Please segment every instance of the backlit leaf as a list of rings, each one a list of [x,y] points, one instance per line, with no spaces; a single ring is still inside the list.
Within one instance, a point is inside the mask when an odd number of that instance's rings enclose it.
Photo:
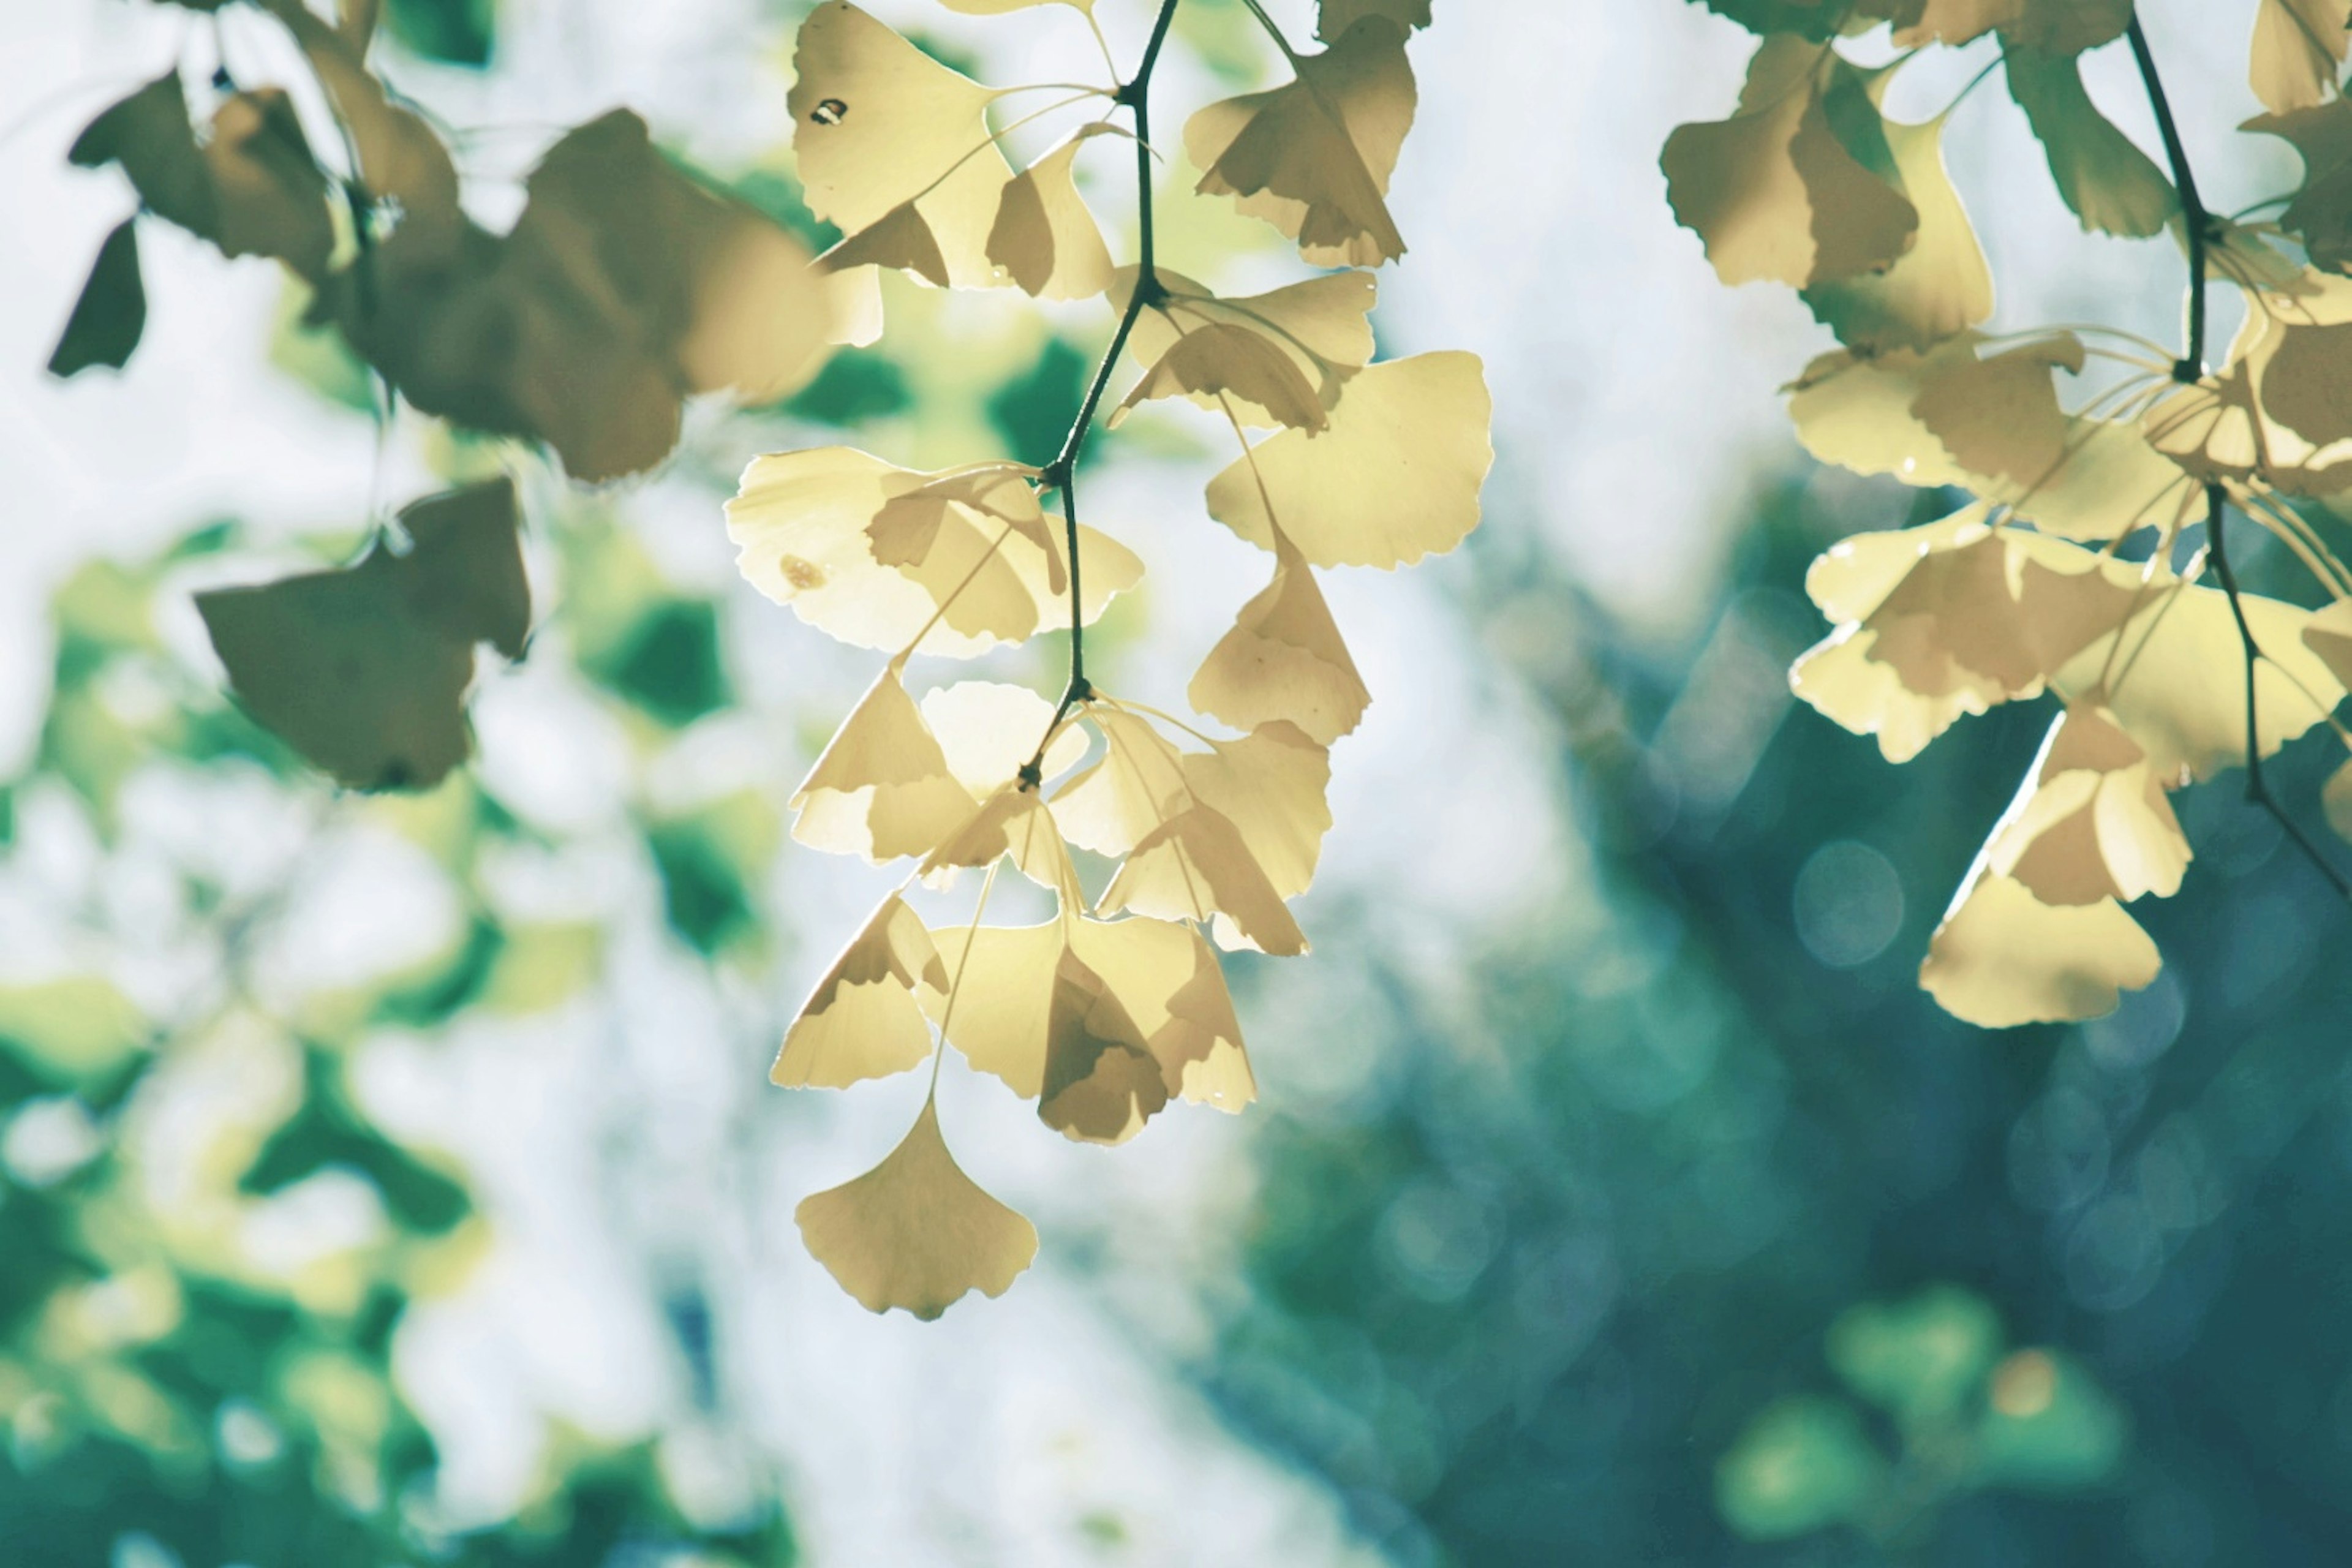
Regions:
[[[928,930],[895,894],[887,899],[813,991],[786,1034],[769,1078],[779,1086],[842,1088],[865,1079],[887,1076],[920,1065],[931,1052],[931,1030],[915,997],[919,984],[945,990],[949,977]]]
[[[2077,1021],[2104,1016],[2116,1007],[2121,991],[2143,988],[2154,981],[2162,964],[2157,947],[2132,916],[2110,898],[2078,906],[2047,906],[2014,879],[1992,873],[1981,858],[1934,934],[1920,973],[1920,983],[1948,1013],[1983,1027],[2006,1027],[2036,1022]]]
[[[2309,108],[2337,96],[2337,77],[2347,55],[2347,26],[2352,25],[2352,0],[2259,0],[2249,68],[2250,81],[2258,99],[2275,115]]]
[[[1340,398],[1349,379],[1369,362],[1375,349],[1368,317],[1375,299],[1374,274],[1360,270],[1338,271],[1256,295],[1221,300],[1200,285],[1163,268],[1157,271],[1164,297],[1139,315],[1128,343],[1132,357],[1146,368],[1156,364],[1186,334],[1211,326],[1246,331],[1289,362],[1318,404],[1314,423]],[[1215,395],[1204,391],[1184,392],[1197,405],[1213,409],[1226,405],[1243,424],[1259,426],[1302,423],[1301,417],[1285,419],[1229,386]],[[1113,290],[1114,301],[1123,304],[1135,273],[1122,268]],[[1273,377],[1290,397],[1294,382],[1277,372]]]
[[[2301,156],[2305,172],[2301,186],[2279,216],[2280,226],[2304,241],[2314,265],[2340,273],[2352,262],[2352,101],[2337,99],[2320,105],[2280,114],[2267,114],[2246,121],[2242,129],[2276,135],[2289,142]]]
[[[1112,274],[1111,259],[1096,221],[1078,193],[1072,174],[1076,155],[1087,139],[1109,129],[1097,121],[1084,127],[1036,160],[1006,184],[986,242],[986,255],[1032,297],[1059,300],[1083,299],[1100,294],[1108,287]]]
[[[2022,110],[2045,152],[2057,191],[2085,228],[2124,237],[2148,237],[2159,233],[2179,211],[2179,196],[2157,165],[2100,111],[2084,89],[2078,59],[2070,54],[2045,54],[2008,39],[2003,46],[2004,70],[2011,94]]]
[[[809,1250],[859,1302],[877,1314],[898,1307],[928,1321],[971,1290],[1000,1296],[1034,1258],[1038,1238],[1030,1222],[984,1192],[958,1167],[940,1133],[934,1102],[928,1100],[913,1128],[881,1164],[854,1181],[804,1199],[794,1215]]]
[[[1842,342],[1865,354],[1899,347],[1924,349],[1980,322],[1991,314],[1994,302],[1991,278],[1970,222],[1945,168],[1941,147],[1944,119],[1914,125],[1888,122],[1885,134],[1905,192],[1917,211],[1916,243],[1885,270],[1817,284],[1803,296],[1818,319],[1833,327]]]
[[[887,666],[828,744],[792,798],[794,838],[813,847],[837,853],[857,854],[878,862],[907,856],[927,856],[961,827],[980,805],[950,773],[944,754],[902,682],[903,659]]]
[[[1216,644],[1189,685],[1187,697],[1195,708],[1241,730],[1275,721],[1288,721],[1318,743],[1328,745],[1355,728],[1370,700],[1308,566],[1284,533],[1276,533],[1276,566],[1270,584],[1244,605],[1234,626]]]

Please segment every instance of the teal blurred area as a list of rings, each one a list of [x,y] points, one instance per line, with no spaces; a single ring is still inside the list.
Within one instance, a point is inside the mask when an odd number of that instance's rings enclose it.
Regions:
[[[1440,5],[1414,55],[1424,110],[1396,181],[1413,258],[1381,285],[1384,346],[1479,350],[1497,394],[1499,458],[1480,532],[1419,574],[1334,574],[1328,592],[1380,702],[1335,757],[1333,835],[1302,961],[1232,964],[1262,1092],[1246,1117],[1169,1118],[1117,1152],[1066,1145],[996,1085],[951,1063],[941,1097],[973,1173],[1039,1222],[1045,1258],[1011,1293],[924,1325],[857,1309],[801,1249],[792,1207],[887,1149],[914,1102],[907,1080],[821,1100],[767,1086],[775,1038],[890,875],[791,847],[786,800],[873,666],[793,623],[739,581],[717,511],[752,452],[845,440],[927,465],[1051,449],[1106,326],[1097,312],[894,292],[894,332],[771,408],[692,411],[679,458],[646,483],[585,494],[521,460],[535,638],[521,666],[481,668],[475,765],[417,797],[338,795],[226,700],[191,595],[348,560],[385,508],[516,460],[411,417],[379,427],[370,384],[267,265],[150,243],[150,334],[128,371],[52,384],[37,373],[125,191],[61,161],[87,114],[164,63],[277,65],[256,16],[82,0],[0,20],[0,456],[13,495],[0,642],[0,1563],[37,1568],[1029,1564],[2316,1566],[2352,1557],[2352,1353],[2336,1321],[2352,1271],[2352,920],[2227,775],[2180,798],[2196,858],[2180,896],[2141,907],[2167,968],[2107,1019],[1987,1034],[1944,1016],[1914,984],[1927,935],[2040,742],[2042,704],[1977,717],[1902,768],[1790,699],[1786,666],[1822,632],[1801,578],[1830,542],[1958,503],[1811,468],[1788,440],[1774,388],[1827,341],[1793,300],[1722,290],[1664,208],[1654,149],[1675,121],[1718,114],[1742,63],[1738,32],[1681,0],[1601,7]],[[467,177],[494,209],[562,126],[626,100],[680,159],[813,235],[780,142],[793,4],[386,0],[386,69],[457,132]],[[1099,634],[1105,682],[1169,705],[1264,568],[1198,514],[1216,430],[1150,409],[1090,448],[1090,505],[1155,574]],[[2084,240],[2049,191],[2008,178],[2032,146],[1981,94],[1955,118],[1955,168],[2004,278],[2003,327],[2094,313],[2162,337],[2178,302],[2146,250]],[[1074,16],[971,17],[912,0],[874,7],[940,55],[1013,80],[1096,68]],[[2196,141],[2228,134],[2250,5],[2149,6]],[[1256,84],[1270,68],[1235,0],[1186,0],[1168,89],[1198,97]],[[2275,785],[2310,815],[2329,759],[2308,742],[2281,757]],[[982,670],[1050,689],[1060,650],[1042,646]],[[1149,7],[1098,0],[1114,49],[1133,53]],[[2276,178],[2257,149],[2213,171],[2223,193]],[[1229,258],[1237,281],[1289,276],[1271,242]],[[2091,79],[2127,131],[2147,134],[2104,56]],[[1984,61],[1963,53],[1917,89],[1938,103]],[[1169,244],[1211,253],[1227,231],[1171,222]],[[2255,589],[2287,581],[2275,550],[2242,564]]]

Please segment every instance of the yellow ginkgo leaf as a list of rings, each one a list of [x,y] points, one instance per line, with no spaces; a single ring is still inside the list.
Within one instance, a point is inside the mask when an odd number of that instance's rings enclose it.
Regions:
[[[2078,906],[2047,906],[2012,879],[1993,874],[1981,859],[1931,939],[1929,952],[1920,967],[1920,984],[1951,1015],[1986,1028],[2090,1019],[2115,1010],[2123,990],[2145,988],[2159,973],[2162,960],[2153,942],[2134,918],[2111,898]]]
[[[2166,898],[2177,892],[2192,853],[2147,754],[2113,719],[2094,706],[2070,707],[2053,723],[2021,792],[1987,841],[1986,855],[1991,874],[2014,879],[2045,906],[2083,906],[2109,899],[2126,903],[2148,894]]]
[[[907,1070],[920,1064],[931,1052],[930,1026],[915,998],[918,984],[944,989],[950,981],[927,928],[896,894],[888,897],[812,992],[788,1030],[769,1077],[779,1086],[836,1088]]]
[[[1178,395],[1206,403],[1226,396],[1244,423],[1283,426],[1318,433],[1330,423],[1315,386],[1302,374],[1293,358],[1263,334],[1242,326],[1213,322],[1179,329],[1180,336],[1154,362],[1108,419],[1115,428],[1139,403]]]
[[[1097,223],[1076,188],[1073,174],[1076,155],[1087,139],[1113,129],[1104,122],[1086,125],[1040,157],[1005,185],[986,243],[986,255],[1032,297],[1057,300],[1085,299],[1102,293],[1113,279],[1111,259]]]
[[[1169,1092],[1162,1069],[1118,994],[1066,944],[1057,959],[1047,1008],[1039,1115],[1045,1122],[1074,1139],[1114,1145],[1130,1140],[1167,1102]]]
[[[2151,159],[2102,113],[2084,85],[2078,56],[2069,51],[2040,51],[2009,37],[2003,41],[2003,68],[2010,90],[2042,143],[2058,192],[2085,229],[2134,237],[2149,237],[2160,233],[2179,210],[2178,193]]]
[[[1221,300],[1198,284],[1163,268],[1156,272],[1165,295],[1138,317],[1128,350],[1139,364],[1150,368],[1181,342],[1180,335],[1211,326],[1237,329],[1252,333],[1291,363],[1318,403],[1317,424],[1341,395],[1349,380],[1368,363],[1375,348],[1368,316],[1376,298],[1375,274],[1358,269],[1329,273],[1257,295]],[[1227,406],[1243,424],[1262,427],[1303,421],[1284,417],[1229,385],[1218,393],[1176,389],[1202,408]],[[1113,282],[1112,299],[1122,305],[1136,276],[1133,268],[1123,268]],[[1276,374],[1276,383],[1287,390],[1295,383]]]
[[[1128,912],[1212,926],[1222,946],[1252,948],[1279,957],[1307,952],[1306,938],[1235,823],[1223,813],[1196,800],[1143,837],[1129,854],[1098,903],[1098,913]]]
[[[1326,798],[1330,773],[1328,751],[1290,722],[1274,719],[1241,740],[1213,742],[1209,753],[1187,753],[1182,760],[1184,779],[1192,797],[1231,819],[1249,853],[1276,893],[1285,900],[1299,895],[1311,884],[1324,837],[1333,822]]]
[[[1911,411],[1965,470],[2022,487],[2038,485],[2057,470],[2066,456],[2069,426],[2053,387],[2053,368],[2079,373],[2084,363],[2084,346],[2071,334],[2061,333],[1983,358],[1969,356],[1948,361],[1925,377]]]
[[[1255,1098],[1255,1087],[1235,1016],[1213,952],[1195,932],[1180,924],[1145,918],[1106,921],[1081,918],[1027,927],[942,930],[935,934],[955,991],[929,986],[919,995],[925,1009],[948,1039],[977,1069],[995,1075],[1024,1098],[1045,1098],[1058,994],[1065,1005],[1065,1071],[1085,1058],[1075,1030],[1093,1013],[1096,1029],[1113,1031],[1118,1056],[1128,1057],[1139,1038],[1159,1067],[1162,1084],[1157,1093],[1133,1080],[1131,1059],[1118,1060],[1066,1110],[1092,1109],[1086,1121],[1109,1138],[1129,1134],[1171,1096],[1234,1112]],[[1090,979],[1066,989],[1065,957],[1074,957]],[[1090,994],[1115,1003],[1118,1012],[1088,1003],[1073,1024],[1067,1008]],[[1123,1098],[1099,1092],[1118,1083],[1124,1086]],[[1064,1092],[1087,1081],[1072,1078]]]
[[[1002,269],[987,256],[989,237],[1012,171],[988,129],[985,111],[999,93],[933,60],[883,24],[844,0],[828,0],[808,15],[797,37],[794,83],[787,97],[800,174],[812,213],[845,231],[847,245],[907,205],[891,253],[925,254],[911,231],[919,224],[945,278],[958,288],[991,287],[1003,280]]]
[[[854,448],[832,447],[764,456],[751,462],[726,510],[730,535],[739,546],[739,568],[753,585],[827,634],[858,646],[898,650],[920,636],[923,652],[961,656],[1024,638],[1045,626],[1066,626],[1067,604],[1060,525],[1038,510],[1028,469],[999,462],[932,474],[903,469]],[[1082,528],[1087,618],[1140,574],[1140,561],[1103,536]]]
[[[1270,584],[1243,606],[1234,626],[1215,645],[1190,683],[1187,696],[1194,708],[1238,729],[1254,730],[1271,721],[1289,721],[1313,741],[1328,746],[1357,726],[1370,700],[1309,567],[1283,533],[1276,532],[1276,566]]]
[[[2259,0],[2249,67],[2250,82],[2258,99],[2274,114],[2316,106],[2339,95],[2337,75],[2347,57],[2347,26],[2352,26],[2352,0]]]
[[[980,805],[950,772],[943,752],[902,683],[903,658],[887,666],[836,732],[789,803],[798,812],[792,836],[813,848],[857,855],[877,862],[906,856],[928,856],[968,822]]]
[[[928,692],[919,704],[922,715],[941,747],[950,773],[977,799],[985,799],[1012,783],[1043,740],[1055,715],[1055,705],[1028,688],[988,681],[965,681]],[[1041,779],[1050,782],[1076,763],[1086,752],[1087,738],[1073,722],[1061,730],[1041,761]]]
[[[1216,102],[1195,113],[1185,127],[1185,150],[1192,163],[1205,172],[1197,189],[1208,195],[1234,195],[1239,211],[1264,219],[1297,242],[1304,259],[1319,266],[1376,266],[1402,256],[1406,248],[1385,203],[1388,182],[1414,114],[1417,90],[1404,51],[1406,29],[1388,15],[1362,15],[1321,54],[1292,57],[1297,79],[1282,87]]]
[[[2303,160],[2305,174],[2301,187],[2278,217],[2281,227],[2303,240],[2314,266],[2340,273],[2352,260],[2352,102],[2339,98],[2312,108],[2258,117],[2245,122],[2242,129],[2276,135],[2291,142]]]
[[[1920,215],[1900,188],[1860,161],[1841,138],[1824,100],[1835,89],[1851,123],[1877,126],[1878,113],[1859,73],[1827,47],[1789,33],[1764,38],[1751,63],[1737,112],[1726,121],[1680,125],[1668,139],[1661,160],[1676,219],[1699,235],[1719,276],[1727,285],[1768,279],[1803,289],[1888,268],[1912,247]]]
[[[1212,480],[1207,493],[1210,513],[1250,542],[1273,550],[1276,526],[1315,565],[1366,565],[1390,569],[1452,550],[1479,521],[1479,493],[1494,457],[1488,430],[1492,406],[1478,358],[1465,352],[1440,352],[1371,365],[1350,379],[1323,433],[1286,429],[1260,443]]]
[[[927,884],[944,886],[957,870],[985,868],[1008,856],[1020,872],[1074,904],[1078,899],[1076,876],[1061,833],[1035,791],[1008,787],[998,790],[943,838],[919,869]]]
[[[1088,714],[1105,739],[1105,755],[1055,795],[1050,808],[1065,837],[1074,845],[1113,858],[1125,855],[1191,802],[1184,757],[1141,716],[1098,705]]]
[[[1999,28],[2006,40],[2021,37],[2031,47],[2056,53],[2075,53],[2113,40],[2122,34],[2132,15],[2131,0],[1908,0],[1895,8],[1897,22],[1892,39],[1900,47],[1912,48],[1933,41],[1958,47]]]
[[[304,136],[290,98],[276,89],[265,89],[231,95],[217,109],[204,154],[217,195],[216,229],[209,236],[226,256],[261,255],[281,259],[303,276],[315,280],[324,274],[333,247],[333,228],[326,207],[327,184]]]
[[[893,208],[869,226],[846,237],[824,253],[818,265],[827,274],[871,273],[878,269],[902,269],[938,288],[952,287],[953,279],[937,235],[917,204],[908,201]]]
[[[973,1289],[990,1297],[1001,1295],[1034,1258],[1038,1237],[1030,1222],[984,1192],[957,1165],[940,1133],[934,1101],[928,1100],[912,1130],[880,1165],[851,1182],[804,1199],[794,1215],[808,1249],[856,1300],[877,1314],[897,1307],[929,1321]]]
[[[1817,318],[1832,327],[1841,342],[1866,355],[1895,348],[1927,349],[1988,319],[1994,305],[1991,276],[1969,216],[1946,170],[1941,146],[1945,119],[1917,124],[1887,123],[1885,135],[1904,190],[1918,212],[1916,243],[1887,269],[1825,281],[1805,291],[1804,298]]]

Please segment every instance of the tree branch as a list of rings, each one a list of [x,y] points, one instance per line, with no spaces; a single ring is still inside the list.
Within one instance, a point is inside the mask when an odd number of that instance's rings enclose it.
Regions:
[[[1040,473],[1041,486],[1060,491],[1064,510],[1071,609],[1069,676],[1066,689],[1035,753],[1018,773],[1023,789],[1038,787],[1045,747],[1070,710],[1092,698],[1083,662],[1084,616],[1079,539],[1075,500],[1075,471],[1108,384],[1141,312],[1166,297],[1156,273],[1149,89],[1180,0],[1163,0],[1134,76],[1118,88],[1114,101],[1130,110],[1134,121],[1139,206],[1139,264],[1134,285],[1112,338],[1094,374],[1061,448]]]
[[[2250,626],[2227,547],[2225,489],[2218,481],[2205,484],[2209,552],[2238,630],[2243,658],[2246,724],[2246,799],[2264,809],[2342,899],[2352,900],[2352,883],[2326,857],[2272,795],[2263,773],[2258,710],[2256,670],[2265,658]],[[2179,197],[2190,269],[2185,348],[2172,373],[2176,381],[2188,385],[2203,379],[2206,341],[2206,252],[2211,219],[2200,197],[2191,167],[2144,31],[2136,14],[2126,31],[2146,89]]]

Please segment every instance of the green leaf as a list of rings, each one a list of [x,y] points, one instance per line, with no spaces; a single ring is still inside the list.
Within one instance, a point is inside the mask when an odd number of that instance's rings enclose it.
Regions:
[[[121,369],[140,342],[146,319],[146,300],[141,273],[135,216],[118,224],[103,243],[48,364],[49,374],[65,379],[96,364]]]
[[[2060,195],[2087,229],[2128,237],[2153,237],[2179,210],[2179,197],[2170,183],[2144,152],[2102,114],[2084,89],[2077,56],[2043,54],[2005,39],[2004,66],[2010,89],[2042,144]]]
[[[1765,1410],[1747,1429],[1717,1467],[1716,1506],[1727,1525],[1738,1533],[1754,1541],[1783,1540],[1855,1519],[1886,1486],[1887,1464],[1866,1436],[1858,1413],[1843,1402],[1811,1397],[1787,1399]]]
[[[1059,336],[1048,339],[1027,374],[1009,381],[987,401],[986,413],[991,423],[1016,459],[1044,463],[1055,456],[1083,400],[1087,376],[1092,367],[1087,356]]]
[[[478,68],[488,65],[494,50],[497,0],[388,0],[384,21],[389,32],[402,46],[421,56],[447,63]]]
[[[1841,1315],[1830,1330],[1825,1349],[1832,1368],[1853,1392],[1892,1414],[1906,1426],[1955,1412],[1976,1391],[2000,1347],[2002,1334],[1997,1315],[1983,1300],[1955,1287],[1938,1285],[1899,1303],[1858,1305]]]
[[[351,1168],[367,1176],[377,1186],[390,1213],[408,1230],[438,1234],[464,1218],[472,1206],[464,1187],[385,1137],[352,1103],[343,1086],[340,1060],[315,1049],[305,1058],[306,1095],[300,1109],[270,1137],[239,1181],[239,1190],[260,1196],[278,1192],[332,1164]]]
[[[583,672],[668,726],[681,727],[730,703],[732,690],[722,660],[716,609],[708,601],[680,599],[662,601],[635,622],[621,637],[592,655],[583,649],[580,661]]]
[[[904,412],[912,403],[904,374],[895,361],[871,350],[847,349],[835,354],[807,386],[782,405],[793,416],[839,426],[847,426]]]

